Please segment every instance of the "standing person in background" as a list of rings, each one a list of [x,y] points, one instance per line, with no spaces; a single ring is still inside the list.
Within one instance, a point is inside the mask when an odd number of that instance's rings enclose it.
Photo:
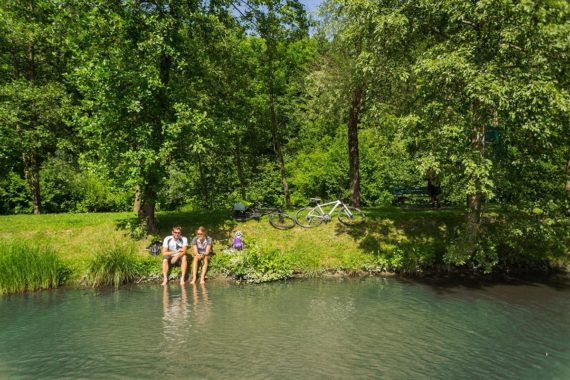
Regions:
[[[212,239],[207,235],[207,231],[204,227],[200,226],[195,234],[198,235],[192,239],[191,245],[192,253],[194,257],[192,265],[192,277],[191,284],[195,284],[198,269],[198,265],[199,261],[203,260],[202,270],[201,272],[200,283],[203,284],[205,283],[205,277],[208,267],[208,263],[209,257],[212,247]]]
[[[426,174],[427,184],[427,190],[430,197],[432,208],[440,208],[441,188],[440,181],[438,176],[433,168],[430,168]]]
[[[168,273],[170,266],[179,263],[181,266],[181,275],[180,284],[184,284],[186,275],[187,265],[186,252],[188,241],[186,237],[182,236],[182,230],[180,226],[176,226],[172,228],[172,235],[165,237],[162,247],[162,254],[163,258],[162,262],[163,276],[162,286],[167,285],[168,279]]]

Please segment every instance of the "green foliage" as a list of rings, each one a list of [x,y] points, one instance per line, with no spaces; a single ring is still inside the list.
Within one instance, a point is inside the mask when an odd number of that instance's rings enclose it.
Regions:
[[[192,188],[195,183],[192,173],[187,170],[183,170],[175,166],[171,166],[168,171],[168,177],[164,180],[163,185],[158,193],[157,197],[159,204],[160,210],[173,210],[189,202],[192,198]]]
[[[126,211],[132,208],[132,195],[119,188],[108,179],[97,175],[88,171],[81,171],[76,174],[74,180],[74,190],[78,196],[78,201],[75,206],[75,211],[80,212],[97,212]]]
[[[425,270],[429,271],[435,268],[440,262],[434,246],[433,246],[418,243],[414,244],[405,244],[393,249],[379,251],[376,257],[377,270],[401,273],[417,273]]]
[[[18,240],[0,240],[0,294],[39,290],[42,289],[54,288],[64,283],[70,273],[70,269],[66,266],[55,251],[51,248],[45,245],[38,245]]]
[[[279,180],[279,169],[277,164],[272,160],[267,159],[260,162],[255,174],[249,185],[247,195],[250,200],[259,201],[267,205],[284,206],[281,184]]]
[[[570,231],[568,218],[564,216],[556,209],[546,210],[536,207],[529,209],[512,207],[504,210],[496,216],[485,218],[481,226],[481,230],[474,249],[470,250],[466,245],[465,232],[464,226],[456,228],[455,235],[451,240],[443,259],[445,263],[455,266],[466,266],[476,271],[480,271],[486,274],[499,270],[541,270],[553,268],[568,262],[570,258]],[[550,203],[554,208],[556,203]]]
[[[75,168],[63,159],[59,157],[54,157],[45,162],[40,172],[42,194],[44,211],[49,212],[56,212],[75,211],[80,195],[80,187],[76,186],[75,182],[76,172]]]
[[[162,262],[160,257],[155,257],[147,255],[143,257],[139,256],[134,264],[134,270],[136,274],[136,278],[141,280],[148,281],[160,281],[162,278]],[[174,267],[173,269],[179,269],[178,267]]]
[[[545,208],[534,207],[530,208],[509,208],[497,222],[496,230],[487,235],[488,239],[492,239],[500,254],[502,265],[507,266],[554,266],[558,263],[567,262],[570,257],[570,220],[556,209],[549,209],[547,205]],[[555,202],[549,204],[555,207]]]
[[[216,255],[212,261],[212,270],[216,271],[232,276],[238,280],[253,283],[258,283],[281,280],[285,280],[291,277],[293,271],[291,266],[286,257],[278,250],[263,251],[256,243],[249,245],[246,249],[239,251],[225,251],[224,253]]]
[[[134,217],[131,217],[120,220],[117,224],[117,228],[126,231],[130,237],[135,240],[139,240],[143,239],[147,237],[147,232],[139,219]]]
[[[14,214],[29,213],[32,211],[31,204],[31,199],[29,189],[26,185],[25,180],[16,173],[12,171],[10,171],[5,178],[0,178],[0,214]]]
[[[469,196],[473,201],[468,226],[446,234],[441,242],[430,245],[415,241],[371,250],[381,265],[408,270],[434,265],[453,265],[489,272],[515,262],[564,261],[568,245],[564,220],[569,201],[568,187],[570,83],[570,4],[563,1],[459,1],[327,0],[321,9],[322,18],[313,35],[308,34],[310,22],[299,0],[253,0],[236,10],[231,3],[170,0],[152,3],[73,0],[68,2],[5,0],[0,6],[0,213],[42,212],[73,212],[131,210],[136,189],[144,206],[139,214],[144,223],[131,221],[123,223],[132,236],[141,239],[154,221],[154,209],[222,208],[238,200],[258,200],[270,205],[283,205],[284,179],[288,183],[293,203],[305,205],[308,197],[334,198],[348,195],[349,159],[347,129],[349,110],[358,110],[360,201],[366,206],[390,203],[394,186],[425,185],[427,173],[433,173],[441,183],[444,199],[461,206]],[[338,255],[330,266],[355,269],[361,264],[374,265],[368,258]],[[499,203],[504,209],[496,220],[480,219],[479,204]],[[320,268],[319,257],[297,255],[294,267]],[[357,93],[362,94],[362,104],[353,104]]]
[[[116,288],[123,284],[133,281],[140,274],[136,271],[141,268],[138,263],[140,260],[136,253],[136,249],[132,242],[126,240],[119,242],[114,242],[107,246],[102,246],[95,254],[88,264],[87,275],[87,280],[90,285],[94,287],[101,286],[108,286],[112,285]]]
[[[130,208],[130,200],[127,194],[117,190],[110,180],[101,177],[87,170],[81,171],[76,164],[67,160],[63,157],[56,155],[47,159],[40,172],[41,183],[44,211],[49,212],[95,212],[122,211]]]
[[[303,205],[307,203],[308,198],[318,196],[324,199],[332,199],[337,197],[339,193],[343,194],[346,187],[345,173],[347,172],[348,168],[345,158],[346,156],[346,138],[343,136],[327,137],[318,140],[319,145],[315,146],[316,141],[310,143],[305,147],[301,148],[299,153],[292,159],[291,166],[291,182],[296,191],[293,197],[293,203]]]

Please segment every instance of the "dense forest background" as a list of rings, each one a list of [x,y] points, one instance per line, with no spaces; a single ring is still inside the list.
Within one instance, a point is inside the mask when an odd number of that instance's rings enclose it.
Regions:
[[[318,19],[312,19],[298,0],[4,0],[0,7],[0,214],[135,210],[147,231],[156,231],[155,210],[170,210],[187,203],[200,208],[228,207],[237,200],[257,200],[290,207],[317,195],[329,199],[341,195],[357,206],[382,206],[394,200],[393,189],[398,186],[425,185],[427,176],[440,183],[445,201],[466,208],[466,224],[457,241],[489,247],[495,243],[481,241],[485,204],[497,205],[508,222],[507,238],[526,237],[520,244],[549,244],[563,250],[570,191],[570,4],[565,0],[373,0],[328,0],[321,6]]]

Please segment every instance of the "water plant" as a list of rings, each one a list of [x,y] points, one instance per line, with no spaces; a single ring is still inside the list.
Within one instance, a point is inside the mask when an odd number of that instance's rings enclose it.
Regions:
[[[92,287],[113,285],[117,288],[120,285],[134,280],[139,276],[140,260],[136,252],[136,248],[132,241],[125,239],[124,241],[118,242],[113,242],[108,246],[102,246],[89,262],[87,270],[87,281]]]
[[[69,270],[56,252],[52,248],[47,245],[41,245],[19,240],[9,240],[5,241],[0,241],[0,294],[13,293],[43,289],[54,288],[64,282],[69,272]]]

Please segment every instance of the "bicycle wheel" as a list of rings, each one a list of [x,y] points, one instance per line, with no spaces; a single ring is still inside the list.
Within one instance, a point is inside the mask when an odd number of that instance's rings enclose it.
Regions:
[[[272,211],[268,216],[269,222],[275,229],[285,230],[293,228],[296,224],[293,218],[287,214],[280,211]]]
[[[340,222],[348,226],[352,226],[356,225],[361,224],[365,221],[365,216],[364,212],[357,208],[350,206],[345,206],[339,211],[338,218]]]
[[[297,211],[295,215],[295,222],[300,226],[306,228],[310,228],[315,227],[321,224],[323,219],[321,213],[319,209],[314,207],[306,207]]]
[[[236,210],[232,210],[230,214],[231,219],[236,220],[234,221],[242,222],[246,220],[245,212],[243,211]]]
[[[250,219],[255,219],[260,220],[258,219],[262,216],[260,214],[257,210],[247,209],[245,211],[233,210],[231,214],[231,218],[236,221],[240,222],[244,222]]]

